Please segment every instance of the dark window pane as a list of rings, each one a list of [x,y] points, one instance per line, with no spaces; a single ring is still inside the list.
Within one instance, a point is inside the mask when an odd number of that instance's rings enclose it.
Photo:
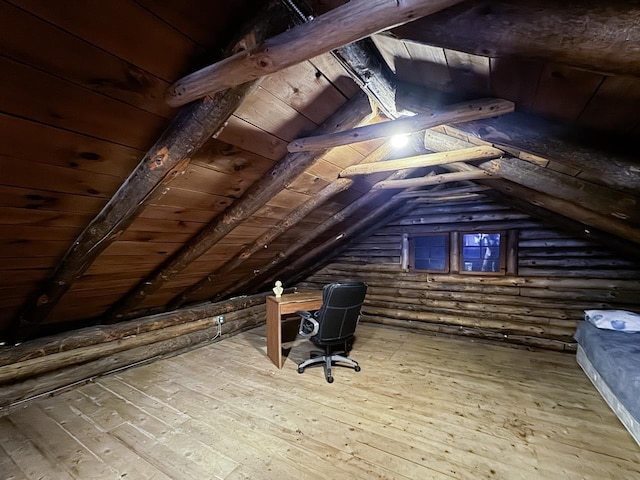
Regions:
[[[422,270],[430,270],[445,271],[447,267],[446,261],[448,257],[447,246],[447,235],[437,235],[433,236],[414,237],[413,240],[414,253],[413,251],[414,263],[414,268]]]

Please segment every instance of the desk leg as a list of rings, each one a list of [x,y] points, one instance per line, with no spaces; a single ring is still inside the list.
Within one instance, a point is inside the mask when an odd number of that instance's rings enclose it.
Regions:
[[[267,355],[276,366],[280,369],[282,368],[282,344],[281,321],[280,307],[279,303],[266,301],[266,310],[267,318],[266,323],[267,345]]]

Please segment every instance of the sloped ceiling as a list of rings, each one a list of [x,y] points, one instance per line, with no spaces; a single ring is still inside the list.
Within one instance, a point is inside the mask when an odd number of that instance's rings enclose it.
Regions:
[[[234,112],[200,142],[173,142],[188,153],[165,172],[165,157],[155,148],[178,131],[192,138],[203,134],[201,125],[192,131],[184,128],[200,111],[215,112],[219,104],[169,108],[164,100],[165,90],[180,77],[218,60],[228,45],[245,45],[253,39],[232,40],[243,24],[269,3],[255,0],[239,2],[124,0],[109,2],[49,2],[42,0],[0,2],[2,57],[0,189],[0,332],[6,337],[36,335],[100,321],[114,321],[206,300],[258,292],[277,277],[287,283],[328,259],[335,248],[409,207],[397,189],[371,189],[388,175],[418,177],[456,170],[444,166],[339,179],[342,170],[357,163],[488,144],[503,150],[503,160],[465,164],[498,177],[481,181],[533,212],[634,254],[640,241],[638,210],[640,164],[631,145],[640,137],[639,2],[610,2],[602,9],[595,2],[563,3],[528,0],[512,11],[506,2],[465,2],[440,13],[374,36],[364,44],[382,69],[367,81],[393,83],[396,107],[431,112],[450,102],[490,97],[514,101],[516,113],[498,118],[441,127],[428,134],[425,149],[423,131],[403,151],[390,148],[383,139],[349,144],[317,153],[287,153],[288,142],[311,133],[353,126],[388,121],[378,110],[372,113],[369,100],[336,57],[327,53],[273,74],[240,95],[237,105],[224,97]],[[319,1],[309,11],[317,16],[345,2]],[[295,25],[288,10],[276,2],[285,29]],[[593,41],[591,57],[573,46],[586,38]],[[155,162],[136,177],[137,166],[147,158]],[[156,174],[158,188],[135,191],[138,185],[148,185]],[[470,185],[464,182],[437,187],[444,192]],[[584,29],[586,17],[601,30]],[[532,18],[542,19],[532,32]]]

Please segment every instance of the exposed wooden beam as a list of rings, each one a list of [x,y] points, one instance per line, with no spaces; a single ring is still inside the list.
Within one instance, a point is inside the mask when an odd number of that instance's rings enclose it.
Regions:
[[[590,210],[565,199],[563,195],[555,196],[542,192],[537,191],[517,183],[501,179],[477,180],[483,185],[489,186],[503,193],[526,201],[535,206],[541,207],[586,225],[582,236],[588,236],[590,226],[608,234],[609,238],[613,239],[616,237],[636,243],[640,243],[640,228],[611,217]],[[451,148],[460,148],[469,147],[469,143],[459,139],[450,138],[446,140],[441,138],[437,143],[429,144],[427,139],[427,148],[441,148],[445,143]],[[473,167],[464,163],[445,164],[444,168],[461,173],[465,172],[472,173],[478,167]],[[607,243],[624,245],[626,242],[613,241]],[[430,135],[426,138],[436,138],[441,134],[434,135]],[[564,224],[555,224],[560,228],[564,228]],[[605,233],[598,238],[605,239]]]
[[[281,275],[285,278],[289,278],[292,285],[327,263],[354,242],[362,238],[367,238],[384,225],[400,217],[415,207],[405,203],[405,199],[392,197],[389,201],[368,213],[347,227],[339,236],[333,237],[307,251],[292,262],[288,263],[283,269],[270,277],[266,283],[272,282],[276,276]]]
[[[640,162],[637,157],[636,145],[619,136],[591,130],[547,119],[538,118],[521,112],[515,112],[507,115],[462,123],[447,128],[485,141],[498,148],[504,148],[512,153],[516,150],[548,159],[582,170],[581,178],[597,178],[611,186],[636,191],[640,182]],[[396,92],[394,96],[380,95],[374,100],[389,103],[383,106],[385,111],[410,111],[418,113],[429,113],[443,104],[459,101],[453,97],[431,89],[419,88],[402,83],[394,84],[393,79],[383,75],[370,45],[362,44],[357,52],[345,51],[340,53],[354,63],[360,65],[359,69],[367,74],[367,89]],[[626,2],[616,0],[618,8]],[[347,68],[347,72],[354,77],[353,71]],[[466,3],[462,8],[470,7]]]
[[[235,202],[217,216],[157,269],[146,277],[106,313],[108,317],[116,319],[122,318],[125,313],[133,308],[207,251],[216,243],[255,212],[324,154],[324,151],[311,153],[305,152],[288,155],[277,163],[263,178],[256,182]],[[340,128],[351,128],[364,120],[370,113],[370,105],[364,94],[359,94],[347,102],[319,127],[318,132],[328,132]]]
[[[514,154],[524,152],[545,158],[582,171],[579,177],[587,179],[597,179],[611,186],[637,192],[640,184],[640,162],[637,157],[637,147],[624,138],[556,122],[551,120],[538,118],[515,111],[505,116],[457,124],[447,128],[447,130],[488,142],[497,148],[504,149]]]
[[[167,310],[173,310],[179,308],[184,304],[195,299],[200,292],[213,285],[226,274],[233,271],[257,252],[266,249],[272,241],[280,235],[296,225],[319,206],[340,192],[349,188],[354,182],[349,179],[338,179],[330,184],[288,215],[275,226],[267,231],[218,268],[209,273],[202,279],[178,295],[167,304]]]
[[[427,2],[420,0],[353,0],[316,18],[310,22],[299,25],[281,34],[267,40],[254,49],[246,50],[215,64],[198,71],[179,80],[170,87],[167,94],[167,103],[172,106],[180,106],[201,97],[215,93],[275,72],[356,41],[375,33],[431,14],[461,2],[461,0],[432,0]]]
[[[340,177],[350,177],[358,175],[392,171],[411,168],[436,166],[449,163],[470,161],[495,158],[501,156],[505,153],[498,149],[488,146],[479,146],[459,150],[434,153],[421,155],[394,160],[390,160],[373,164],[361,164],[348,167],[340,173]]]
[[[639,3],[622,0],[611,0],[604,3],[600,0],[585,0],[577,2],[558,2],[554,0],[521,0],[517,2],[506,0],[486,0],[460,5],[413,23],[396,28],[392,33],[397,37],[445,48],[498,59],[498,65],[501,58],[512,58],[570,65],[588,70],[606,73],[640,75],[640,11]]]
[[[578,179],[572,176],[557,172],[517,158],[506,156],[501,159],[480,163],[478,167],[492,174],[538,191],[570,201],[590,210],[615,218],[627,220],[640,225],[640,209],[636,198],[595,184]]]
[[[349,188],[354,182],[349,179],[337,179],[312,197],[302,205],[294,210],[276,225],[267,231],[249,245],[244,248],[221,266],[213,271],[178,295],[167,304],[167,309],[176,309],[195,298],[200,292],[214,284],[216,280],[235,269],[257,252],[263,250],[268,247],[270,243],[280,235],[296,225],[303,220],[314,210],[337,194]],[[386,143],[373,151],[362,160],[361,164],[367,164],[381,161],[393,153],[393,147]]]
[[[253,83],[246,83],[229,90],[201,100],[181,109],[157,142],[151,147],[111,199],[74,241],[61,260],[52,274],[34,295],[29,298],[10,327],[10,337],[16,337],[23,328],[41,323],[77,279],[81,277],[101,253],[116,240],[150,202],[164,193],[163,187],[186,169],[192,155],[223,126],[230,116],[255,87]],[[247,30],[255,38],[265,38],[285,27],[288,18],[281,8],[272,8],[262,13]],[[231,52],[241,42],[234,42],[226,51]]]
[[[212,300],[222,299],[228,296],[246,289],[263,284],[266,278],[275,270],[281,268],[281,264],[315,239],[320,237],[331,228],[342,222],[360,209],[375,202],[385,193],[381,191],[370,191],[362,196],[302,237],[291,243],[285,250],[280,252],[263,268],[261,273],[255,278],[249,278],[244,281],[216,294]],[[402,179],[412,173],[412,170],[406,170],[390,175],[389,179]]]
[[[348,73],[355,82],[388,118],[392,119],[414,113],[399,110],[396,105],[396,85],[393,73],[386,64],[373,53],[375,48],[370,39],[364,39],[339,48],[332,52],[333,55]],[[372,77],[376,80],[371,81]]]
[[[300,138],[293,140],[287,147],[288,151],[293,152],[322,149],[405,134],[417,132],[443,124],[456,123],[493,117],[513,112],[514,108],[513,102],[505,100],[488,98],[451,105],[429,113],[379,123],[342,131],[327,135],[319,135]]]
[[[545,168],[524,160],[505,155],[499,160],[494,160],[480,163],[478,167],[490,173],[530,188],[571,202],[598,213],[620,219],[628,220],[640,225],[640,211],[637,198],[578,178]],[[470,145],[466,141],[433,131],[427,131],[424,136],[425,146],[428,150],[457,149],[464,145]]]
[[[492,175],[483,170],[473,167],[472,171],[448,173],[424,177],[399,180],[388,180],[379,182],[372,186],[372,190],[389,189],[398,189],[415,188],[427,186],[437,185],[467,180],[475,180],[488,178]]]

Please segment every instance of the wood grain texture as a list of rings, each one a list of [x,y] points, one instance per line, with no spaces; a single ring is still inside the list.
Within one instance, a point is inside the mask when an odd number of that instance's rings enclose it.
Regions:
[[[63,479],[86,473],[93,478],[211,478],[317,479],[328,478],[460,479],[552,477],[559,471],[568,479],[611,477],[631,479],[640,466],[637,445],[611,412],[570,355],[513,348],[485,343],[423,335],[367,323],[360,323],[352,355],[363,367],[358,374],[345,367],[334,370],[337,388],[329,390],[321,372],[312,368],[299,376],[295,364],[305,358],[313,345],[302,338],[286,344],[291,350],[282,370],[277,370],[266,357],[265,328],[261,327],[187,353],[114,374],[49,398],[43,398],[0,419],[0,465],[8,464],[20,479],[48,475]]]
[[[167,94],[167,103],[172,106],[180,106],[203,96],[217,92],[286,68],[360,39],[377,32],[435,12],[460,2],[457,0],[438,0],[427,3],[410,0],[401,3],[385,0],[353,1],[316,18],[311,22],[299,25],[278,36],[270,38],[256,48],[241,52],[230,58],[201,70],[179,80],[170,87]]]

